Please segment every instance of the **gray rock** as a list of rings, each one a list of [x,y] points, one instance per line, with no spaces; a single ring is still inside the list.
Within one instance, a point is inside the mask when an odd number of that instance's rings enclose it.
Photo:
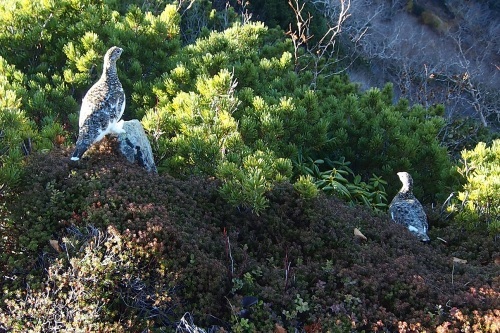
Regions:
[[[126,157],[129,162],[133,163],[137,163],[148,171],[157,173],[157,169],[153,157],[151,146],[141,123],[138,120],[134,119],[129,121],[125,121],[123,125],[124,133],[118,135],[119,149],[122,154]]]

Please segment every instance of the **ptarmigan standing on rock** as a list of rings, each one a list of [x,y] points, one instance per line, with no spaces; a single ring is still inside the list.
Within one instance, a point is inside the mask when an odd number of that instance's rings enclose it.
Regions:
[[[83,98],[79,120],[79,135],[76,144],[76,148],[70,160],[79,160],[91,145],[103,139],[105,135],[112,133],[118,134],[126,132],[122,129],[123,123],[122,117],[125,107],[125,95],[117,74],[116,62],[124,50],[113,45],[106,53],[104,57],[103,73],[100,78],[90,89]]]
[[[403,186],[393,199],[389,207],[389,211],[392,219],[397,223],[405,226],[423,242],[427,242],[431,240],[427,235],[428,225],[427,218],[423,207],[413,193],[413,180],[410,174],[406,172],[399,172],[397,173]]]

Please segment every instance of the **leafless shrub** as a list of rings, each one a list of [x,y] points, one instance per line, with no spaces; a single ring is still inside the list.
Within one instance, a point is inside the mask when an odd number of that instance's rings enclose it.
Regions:
[[[326,1],[313,1],[314,6],[321,6],[326,12],[329,26],[326,32],[319,38],[317,42],[312,42],[313,36],[309,29],[313,18],[310,13],[304,14],[305,1],[303,4],[298,0],[289,0],[288,4],[292,9],[295,15],[295,19],[294,26],[290,25],[287,35],[291,38],[294,48],[295,71],[300,72],[306,69],[311,70],[314,75],[311,85],[315,87],[318,76],[321,74],[328,76],[338,74],[346,70],[354,61],[354,57],[340,56],[338,42],[345,22],[350,16],[349,11],[351,4],[351,0],[338,0],[337,7]],[[338,68],[336,65],[343,63],[346,59],[350,59],[349,63]]]
[[[389,1],[373,0],[354,1],[350,6],[349,19],[344,22],[341,37],[344,47],[354,48],[356,56],[366,61],[367,68],[358,68],[356,76],[360,76],[369,81],[366,86],[382,84],[387,81],[393,82],[397,92],[412,102],[428,106],[439,103],[445,104],[448,117],[474,115],[479,119],[483,126],[498,125],[500,116],[499,112],[500,98],[497,87],[500,83],[500,42],[497,37],[500,32],[500,20],[482,4],[451,0],[446,3],[449,17],[441,18],[435,15],[440,21],[439,27],[431,27],[421,23],[418,19],[407,12],[406,1],[396,0]],[[314,1],[325,14],[334,17],[338,16],[339,8],[337,1],[329,0]]]

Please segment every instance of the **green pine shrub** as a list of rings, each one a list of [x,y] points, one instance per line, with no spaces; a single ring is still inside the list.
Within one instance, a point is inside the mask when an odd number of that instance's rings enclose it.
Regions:
[[[244,158],[258,151],[271,150],[276,158],[296,159],[299,154],[312,158],[319,156],[333,160],[345,159],[352,162],[353,172],[361,177],[357,184],[369,184],[373,174],[390,181],[385,193],[395,194],[400,185],[395,176],[397,171],[408,170],[414,175],[416,196],[432,202],[446,198],[449,185],[451,164],[445,148],[439,144],[438,135],[443,125],[443,108],[438,106],[427,110],[418,105],[410,107],[404,99],[393,105],[392,86],[388,85],[382,90],[375,89],[362,93],[345,76],[319,77],[316,90],[311,89],[313,74],[308,71],[295,73],[290,44],[284,37],[276,39],[276,31],[257,23],[234,26],[222,32],[213,32],[182,49],[177,67],[164,75],[154,88],[159,104],[145,112],[143,122],[151,138],[160,169],[175,175],[203,174],[214,175],[221,164],[229,162],[241,169]]]
[[[311,199],[317,196],[319,191],[314,181],[314,178],[310,175],[301,175],[297,181],[293,185],[295,190],[303,197],[307,199]]]
[[[19,182],[22,172],[23,157],[31,152],[32,145],[36,140],[37,134],[34,123],[29,119],[21,108],[21,100],[18,92],[22,90],[23,76],[21,72],[16,70],[14,66],[8,64],[4,58],[0,57],[0,183],[3,191],[3,186],[14,186]]]
[[[360,96],[352,94],[343,99],[331,99],[329,105],[338,111],[333,114],[334,122],[339,126],[335,131],[335,137],[337,141],[336,154],[352,162],[351,168],[362,176],[364,180],[374,174],[388,181],[387,192],[394,193],[399,189],[400,185],[395,173],[404,170],[410,172],[414,180],[414,194],[425,201],[445,200],[447,193],[447,185],[450,181],[449,171],[452,166],[446,150],[438,141],[438,134],[444,123],[442,116],[444,111],[442,106],[432,107],[426,110],[420,105],[409,106],[406,100],[399,100],[396,104],[392,104],[393,94],[392,86],[388,84],[381,90],[372,88]]]
[[[2,108],[0,111],[0,182],[3,186],[14,186],[19,183],[23,169],[22,169],[24,156],[29,153],[31,146],[31,140],[35,137],[36,133],[33,128],[33,124],[28,120],[23,112],[18,109],[12,109]]]
[[[457,170],[465,182],[458,195],[458,203],[450,207],[451,211],[458,210],[457,220],[470,228],[480,228],[484,227],[493,235],[498,235],[500,232],[500,140],[496,139],[489,147],[481,141],[473,150],[462,150],[462,158]]]
[[[195,26],[194,14],[185,7],[167,4],[163,2],[98,2],[87,0],[79,3],[71,1],[29,3],[16,1],[0,5],[0,23],[11,28],[0,31],[0,45],[7,45],[3,56],[7,64],[14,65],[19,72],[14,91],[21,104],[17,107],[33,125],[34,149],[45,149],[61,143],[68,145],[76,140],[78,104],[85,92],[101,73],[102,56],[110,45],[121,45],[125,51],[118,64],[118,72],[127,95],[125,119],[140,118],[150,136],[159,170],[177,176],[187,177],[194,174],[215,176],[222,164],[235,163],[238,169],[245,169],[242,162],[259,151],[269,151],[276,159],[295,160],[300,153],[307,158],[352,161],[352,171],[361,177],[357,184],[369,184],[373,174],[388,181],[387,194],[395,193],[399,185],[394,173],[403,170],[411,172],[415,180],[416,195],[429,203],[446,198],[450,164],[446,151],[436,139],[442,125],[442,108],[434,107],[427,110],[419,106],[410,106],[403,100],[393,104],[392,88],[388,86],[381,90],[374,89],[363,93],[345,76],[316,75],[307,69],[296,74],[292,57],[293,47],[281,30],[268,28],[262,23],[241,23],[238,9],[214,10],[205,2],[196,4],[193,10],[201,13],[199,19],[207,22],[207,30]],[[181,47],[181,40],[192,39],[192,44]],[[16,178],[16,168],[3,171]],[[261,189],[253,196],[263,202]],[[294,170],[292,181],[300,178],[298,171]],[[9,15],[15,6],[16,16]],[[20,155],[16,159],[15,165],[19,165]],[[209,28],[220,29],[210,33]]]
[[[180,17],[174,5],[163,6],[163,10],[156,15],[142,10],[137,5],[131,4],[123,14],[118,13],[112,3],[88,0],[78,2],[65,0],[56,2],[33,2],[13,1],[0,5],[0,21],[2,25],[11,27],[0,32],[0,44],[6,46],[2,55],[7,61],[26,75],[24,102],[24,107],[27,115],[38,123],[48,115],[76,133],[77,125],[69,119],[77,112],[81,99],[91,84],[100,77],[102,69],[102,57],[108,48],[113,45],[121,46],[126,50],[118,64],[118,72],[127,95],[127,105],[126,118],[141,118],[144,106],[152,106],[155,102],[151,93],[152,82],[171,66],[172,55],[180,46],[179,32]],[[9,15],[15,11],[17,15]]]
[[[254,213],[258,214],[268,207],[268,200],[264,195],[277,183],[289,180],[292,174],[292,162],[288,159],[279,158],[275,159],[273,153],[268,151],[258,151],[244,158],[241,168],[235,162],[224,162],[218,167],[216,175],[223,183],[220,190],[223,197],[230,203],[241,208],[251,209]]]

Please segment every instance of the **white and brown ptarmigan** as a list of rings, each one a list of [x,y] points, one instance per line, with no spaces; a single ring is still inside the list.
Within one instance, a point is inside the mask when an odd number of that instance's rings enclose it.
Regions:
[[[122,116],[125,108],[125,94],[117,74],[116,62],[124,50],[113,45],[106,53],[104,57],[103,72],[99,80],[91,87],[82,100],[79,119],[79,134],[76,144],[76,148],[71,158],[74,161],[79,160],[91,145],[103,139],[106,134],[117,134],[124,133]]]
[[[397,174],[403,186],[393,199],[389,206],[389,211],[392,219],[397,223],[405,226],[423,242],[428,242],[430,239],[427,234],[428,226],[427,217],[422,205],[414,195],[413,192],[413,180],[410,174],[406,172],[398,172]]]

